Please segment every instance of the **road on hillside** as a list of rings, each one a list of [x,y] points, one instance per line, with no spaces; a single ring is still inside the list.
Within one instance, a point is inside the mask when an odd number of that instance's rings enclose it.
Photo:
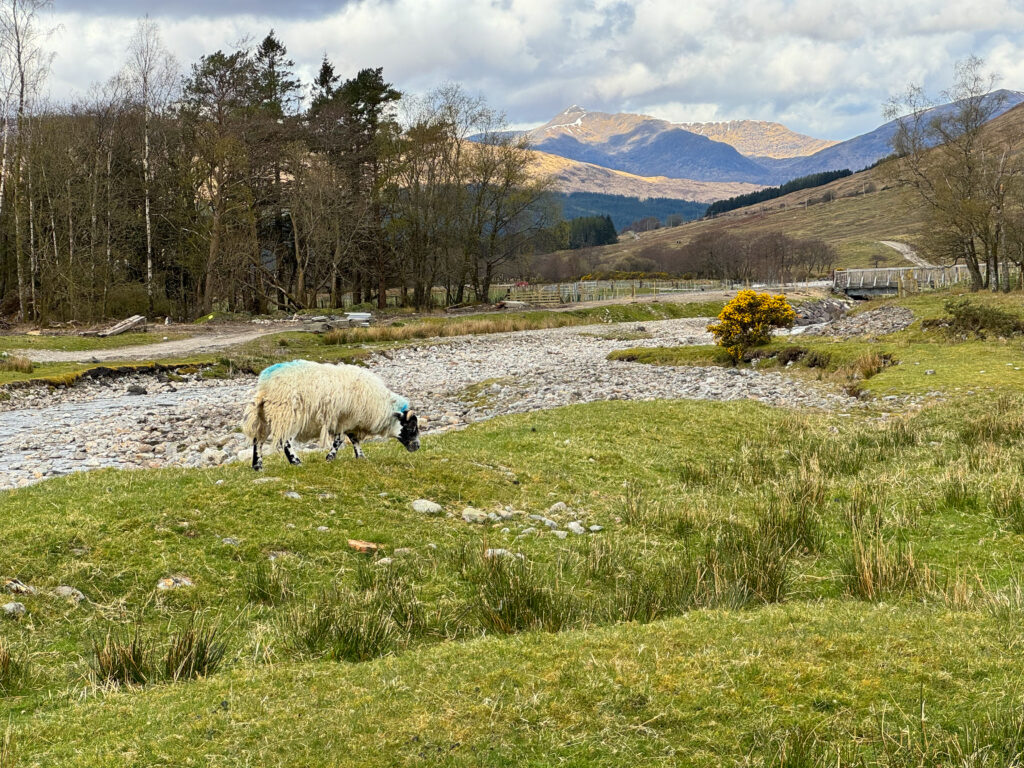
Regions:
[[[910,246],[904,243],[893,241],[878,241],[882,244],[897,251],[906,259],[916,266],[925,267],[935,267],[935,265],[927,261],[918,255],[916,251]]]

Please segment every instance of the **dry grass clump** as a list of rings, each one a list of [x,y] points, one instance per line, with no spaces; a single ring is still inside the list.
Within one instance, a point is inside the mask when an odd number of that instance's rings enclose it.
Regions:
[[[928,566],[918,562],[915,558],[911,547],[907,544],[887,542],[877,535],[864,539],[858,530],[854,532],[850,559],[847,564],[848,590],[856,597],[870,601],[899,596],[920,590],[934,588],[934,578]]]
[[[393,341],[467,335],[477,335],[560,327],[575,324],[575,318],[557,313],[549,313],[539,317],[526,317],[511,315],[497,315],[490,317],[473,317],[456,320],[427,320],[366,328],[335,329],[324,334],[322,343],[330,345]]]
[[[13,356],[0,357],[0,371],[5,372],[30,373],[34,370],[35,365],[33,361],[23,356],[15,355]]]

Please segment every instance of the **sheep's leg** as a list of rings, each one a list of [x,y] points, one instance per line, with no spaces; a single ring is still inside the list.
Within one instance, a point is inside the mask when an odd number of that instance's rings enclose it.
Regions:
[[[338,451],[344,440],[344,436],[339,434],[339,435],[334,436],[333,442],[331,448],[326,456],[326,461],[333,461],[336,457]]]
[[[365,456],[361,449],[359,442],[359,438],[353,433],[348,433],[347,436],[351,442],[353,447],[356,458],[365,458]]]
[[[293,465],[299,465],[303,462],[292,452],[290,441],[285,441],[283,445],[283,450],[288,461]]]
[[[259,445],[258,441],[254,439],[253,441],[252,470],[259,471],[263,469],[263,464],[259,449]]]

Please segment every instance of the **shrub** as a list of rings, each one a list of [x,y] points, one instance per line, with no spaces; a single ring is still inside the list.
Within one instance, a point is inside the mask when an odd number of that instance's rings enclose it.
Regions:
[[[949,330],[955,334],[972,334],[979,338],[983,338],[990,333],[1000,336],[1010,336],[1024,332],[1024,322],[1016,315],[999,307],[976,303],[965,297],[947,300],[944,305],[945,309],[949,314]]]
[[[806,348],[799,346],[787,346],[778,353],[777,358],[779,364],[784,366],[792,362],[797,362],[809,353]]]
[[[804,365],[809,368],[821,368],[826,369],[830,367],[832,361],[830,353],[823,351],[815,350],[809,352],[803,359]]]
[[[736,297],[726,305],[718,316],[718,322],[708,325],[707,329],[715,336],[717,344],[725,349],[735,363],[739,362],[748,348],[769,343],[773,328],[791,327],[796,313],[783,295],[759,294],[752,290],[744,290],[737,293]]]

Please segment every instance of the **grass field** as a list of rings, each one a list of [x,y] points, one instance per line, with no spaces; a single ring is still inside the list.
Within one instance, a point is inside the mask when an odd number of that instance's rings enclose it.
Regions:
[[[1019,720],[1020,692],[1015,687],[1024,604],[1018,582],[1024,521],[1019,470],[1024,462],[1022,399],[1009,397],[985,403],[962,401],[884,422],[775,410],[751,403],[602,403],[501,419],[427,441],[419,454],[406,454],[396,445],[371,445],[369,461],[328,464],[315,457],[298,469],[271,458],[263,484],[242,466],[205,471],[95,472],[6,493],[4,503],[19,512],[5,527],[6,573],[39,590],[19,597],[29,613],[0,623],[7,661],[1,717],[11,722],[8,764],[150,765],[527,764],[620,764],[627,759],[686,759],[696,765],[779,764],[777,752],[800,748],[832,765],[837,750],[872,764],[915,765],[914,748],[937,755],[967,737],[993,743]],[[586,536],[517,533],[544,525],[518,514],[496,524],[470,525],[457,516],[464,506],[542,514],[557,500],[576,510],[551,516],[605,528]],[[907,744],[903,728],[915,729],[921,699],[928,715],[927,744]],[[435,499],[457,517],[420,515],[408,506],[417,497]],[[167,658],[184,644],[193,665],[175,681]],[[75,606],[50,594],[60,583],[80,588],[88,600]],[[345,544],[350,537],[382,545],[377,555],[359,555]],[[195,586],[160,592],[159,579],[186,575]],[[525,556],[488,560],[483,550],[501,547]],[[211,647],[222,644],[224,659],[210,665]]]
[[[0,352],[15,349],[77,351],[102,350],[128,346],[138,346],[190,338],[192,334],[184,333],[162,333],[158,330],[151,332],[132,332],[110,337],[86,337],[74,335],[34,335],[22,334],[0,335]]]
[[[1019,677],[1024,634],[1024,395],[1020,395],[1021,338],[958,341],[916,326],[878,341],[792,340],[829,356],[828,365],[785,369],[839,386],[859,360],[882,350],[900,361],[859,382],[871,394],[945,391],[913,412],[884,416],[879,406],[843,413],[789,411],[750,402],[605,402],[501,418],[424,440],[422,451],[410,455],[394,442],[369,444],[366,462],[311,457],[299,468],[272,454],[261,477],[244,468],[86,473],[0,494],[5,520],[1,578],[17,578],[36,592],[10,595],[28,609],[20,619],[0,618],[0,766],[435,766],[671,765],[720,766],[1014,766],[1024,762],[1024,690]],[[262,339],[245,348],[252,359],[357,349],[300,334]],[[650,362],[715,364],[713,347],[647,351]],[[922,317],[942,317],[944,296],[899,299]],[[564,532],[573,520],[601,531],[559,538],[531,515],[547,516]],[[419,497],[437,501],[445,511],[434,517],[411,510]],[[467,505],[497,516],[480,525],[461,519]],[[81,590],[86,599],[76,604],[53,593],[62,584]],[[193,585],[161,591],[167,577],[187,577]],[[360,554],[348,540],[375,542],[377,551]],[[1014,298],[978,297],[1015,311]]]

